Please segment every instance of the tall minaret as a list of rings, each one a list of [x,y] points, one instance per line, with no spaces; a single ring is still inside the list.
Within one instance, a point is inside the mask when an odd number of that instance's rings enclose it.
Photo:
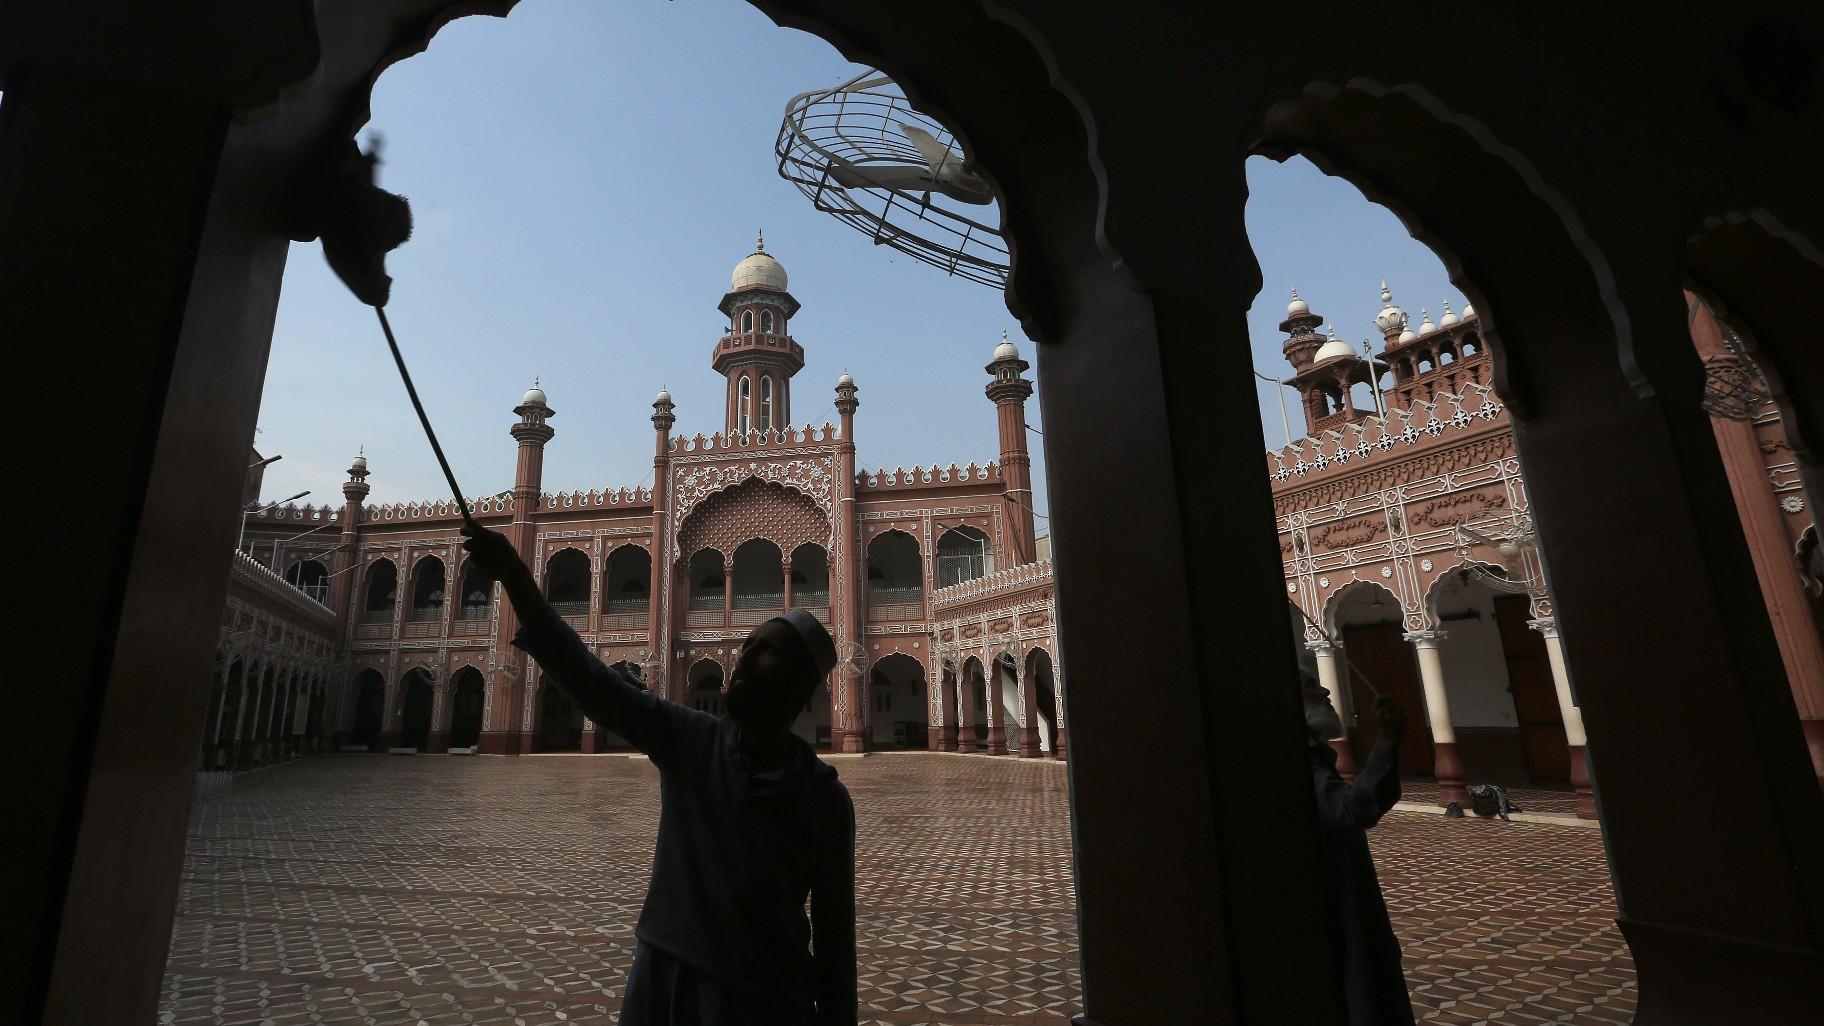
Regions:
[[[1022,375],[1030,366],[1003,332],[992,361],[984,369],[994,378],[985,388],[986,395],[996,404],[999,433],[1001,467],[1004,485],[1004,521],[1008,526],[1009,550],[1007,555],[1012,565],[1031,563],[1036,559],[1036,534],[1031,483],[1031,463],[1026,441],[1025,403],[1033,391],[1033,384]]]
[[[509,431],[518,444],[512,518],[505,535],[529,566],[536,563],[535,543],[537,514],[541,494],[543,449],[556,432],[545,422],[555,414],[536,378],[532,388],[528,389],[513,412],[519,417]],[[510,603],[499,602],[498,631],[495,640],[495,679],[489,682],[493,690],[491,721],[485,724],[480,743],[485,754],[517,754],[532,749],[533,735],[523,730],[524,699],[530,661],[510,644],[520,625]]]
[[[763,233],[757,240],[755,250],[734,268],[729,292],[720,301],[719,310],[730,319],[727,332],[715,348],[712,367],[727,378],[725,432],[739,434],[784,428],[790,424],[790,380],[804,365],[804,351],[787,332],[788,321],[800,307],[788,291],[785,268],[764,249]]]
[[[350,597],[355,574],[347,572],[359,555],[357,546],[364,499],[371,493],[366,481],[369,472],[363,448],[354,459],[348,471],[349,478],[342,486],[345,502],[340,518],[340,546],[331,568],[332,589],[331,606],[336,616],[336,636],[345,644],[352,640],[346,631],[351,620]]]
[[[642,670],[653,677],[644,684],[656,695],[674,701],[684,697],[671,685],[671,632],[670,605],[676,599],[678,575],[675,570],[680,555],[669,551],[669,434],[676,421],[674,403],[668,390],[662,388],[655,398],[651,420],[655,430],[655,460],[652,492],[653,528],[650,567],[648,645],[649,658]]]

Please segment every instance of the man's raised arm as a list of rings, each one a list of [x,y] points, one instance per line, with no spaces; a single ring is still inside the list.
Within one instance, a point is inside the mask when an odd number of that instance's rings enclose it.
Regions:
[[[668,738],[670,724],[662,699],[637,687],[590,652],[578,636],[545,599],[531,573],[506,537],[473,523],[463,528],[471,561],[488,576],[500,582],[522,625],[512,643],[534,657],[544,672],[594,722],[623,737],[647,755],[660,756]]]

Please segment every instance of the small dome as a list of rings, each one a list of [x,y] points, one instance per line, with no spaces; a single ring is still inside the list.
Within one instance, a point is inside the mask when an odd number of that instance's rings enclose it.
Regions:
[[[1407,323],[1407,314],[1401,309],[1393,304],[1390,290],[1384,280],[1381,284],[1381,297],[1385,307],[1375,316],[1375,326],[1385,335],[1401,330]]]
[[[352,462],[351,469],[358,471],[365,471],[368,465],[364,455],[364,448],[358,454]]]
[[[1321,363],[1339,357],[1354,357],[1358,355],[1349,343],[1332,334],[1329,338],[1315,353],[1313,357],[1314,363]]]
[[[520,405],[524,406],[539,405],[547,405],[547,397],[544,391],[539,386],[539,379],[535,377],[534,385],[525,392]]]
[[[1003,330],[1000,341],[995,350],[993,359],[996,363],[1005,360],[1020,360],[1020,355],[1016,346],[1008,339],[1006,331]]]
[[[1448,327],[1460,323],[1460,318],[1452,310],[1449,302],[1445,301],[1443,305],[1443,314],[1439,322],[1441,327]]]
[[[1287,310],[1287,316],[1293,316],[1308,313],[1309,309],[1308,305],[1298,294],[1296,288],[1291,289],[1291,301],[1288,305]]]
[[[755,251],[736,265],[731,277],[730,292],[754,288],[762,288],[783,292],[787,290],[787,274],[782,264],[764,250],[764,240],[762,232],[757,239]]]
[[[1400,334],[1397,341],[1402,343],[1414,340],[1418,337],[1416,332],[1407,326]]]
[[[855,382],[851,375],[846,371],[841,374],[837,381],[837,387],[853,387]]]
[[[672,403],[672,397],[667,389],[661,388],[655,398],[655,404]]]
[[[1421,313],[1421,322],[1418,329],[1418,334],[1423,335],[1428,334],[1437,330],[1437,326],[1432,322],[1426,309],[1422,308]]]
[[[1472,304],[1466,302],[1461,315],[1462,319],[1466,320],[1477,316]]]

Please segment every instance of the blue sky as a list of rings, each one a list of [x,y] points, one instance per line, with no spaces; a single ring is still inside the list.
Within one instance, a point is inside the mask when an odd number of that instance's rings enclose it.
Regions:
[[[776,173],[771,150],[787,98],[858,72],[818,38],[777,27],[739,1],[532,0],[506,19],[464,18],[443,29],[427,52],[389,70],[376,88],[371,128],[385,135],[381,184],[413,201],[415,237],[388,259],[396,285],[387,311],[464,492],[493,493],[513,483],[512,407],[537,374],[558,413],[543,472],[547,490],[650,484],[650,400],[662,384],[675,395],[681,434],[719,430],[723,387],[708,358],[724,320],[714,307],[760,227],[804,308],[791,326],[808,359],[794,383],[794,422],[834,420],[832,383],[846,368],[862,388],[856,442],[863,467],[994,459],[997,435],[983,368],[1004,328],[1033,357],[998,293],[890,252],[815,209]],[[310,502],[339,503],[343,472],[358,446],[367,447],[375,503],[440,497],[445,487],[397,379],[375,320],[329,273],[315,244],[292,247],[255,445],[285,458],[269,467],[263,492],[272,499],[310,488]],[[1252,160],[1249,226],[1267,284],[1250,320],[1260,369],[1281,371],[1277,326],[1292,285],[1355,341],[1368,332],[1383,275],[1408,309],[1459,300],[1437,261],[1383,210],[1299,160],[1284,166]],[[1269,443],[1282,440],[1272,385],[1259,388]],[[1033,437],[1042,513],[1042,437]],[[1036,396],[1027,419],[1042,432]]]

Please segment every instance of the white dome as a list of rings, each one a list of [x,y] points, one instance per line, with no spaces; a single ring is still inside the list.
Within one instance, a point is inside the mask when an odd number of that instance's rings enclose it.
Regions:
[[[1407,321],[1407,314],[1401,309],[1393,304],[1390,290],[1384,280],[1381,284],[1381,296],[1385,307],[1375,316],[1375,325],[1384,335],[1397,331],[1404,327]]]
[[[994,352],[994,361],[999,362],[1005,360],[1020,360],[1020,355],[1016,346],[1008,339],[1006,331],[1002,331],[1001,339]]]
[[[1418,329],[1419,335],[1425,335],[1437,330],[1437,326],[1432,322],[1427,311],[1422,307],[1421,314],[1421,322]]]
[[[1349,343],[1333,335],[1315,353],[1313,359],[1315,363],[1322,363],[1328,360],[1340,357],[1354,357],[1359,356]]]
[[[1287,310],[1288,317],[1309,312],[1308,304],[1298,294],[1296,288],[1291,290],[1291,301],[1288,305]]]
[[[366,470],[368,465],[363,452],[357,455],[353,460],[351,469],[356,470]]]
[[[853,387],[855,383],[851,375],[845,371],[837,381],[837,387]]]
[[[672,397],[667,389],[662,388],[657,394],[655,398],[655,404],[668,403],[672,403]]]
[[[764,250],[763,232],[757,239],[755,251],[736,265],[731,277],[730,292],[753,288],[762,288],[783,292],[787,290],[787,274],[782,264]]]
[[[1472,304],[1466,302],[1461,315],[1462,319],[1466,320],[1477,315],[1476,314]]]
[[[1414,340],[1418,337],[1416,332],[1407,326],[1400,334],[1397,341],[1402,343]]]
[[[524,406],[539,405],[547,405],[547,397],[544,391],[540,388],[538,379],[535,377],[534,385],[525,392],[520,405]]]
[[[1460,318],[1451,309],[1449,301],[1445,301],[1443,305],[1443,314],[1440,320],[1440,326],[1447,327],[1460,323]]]

